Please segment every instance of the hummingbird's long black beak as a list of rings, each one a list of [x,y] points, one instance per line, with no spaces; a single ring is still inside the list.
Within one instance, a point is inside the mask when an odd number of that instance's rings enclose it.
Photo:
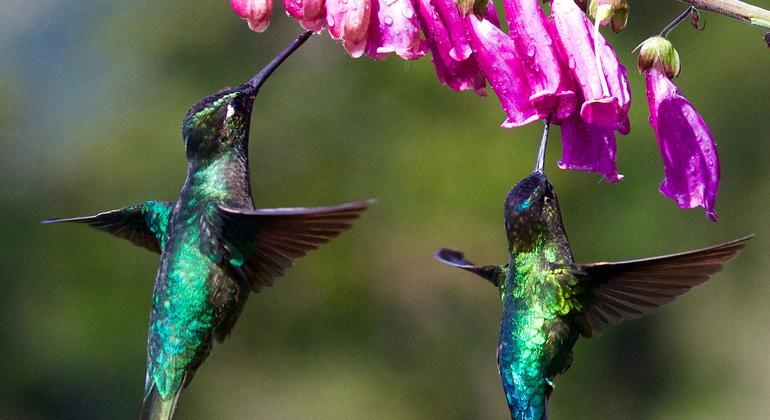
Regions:
[[[286,59],[309,39],[313,32],[308,30],[300,35],[294,40],[259,72],[248,81],[240,86],[237,90],[242,93],[256,96],[256,95],[261,87],[270,76]]]
[[[539,172],[544,173],[544,164],[546,152],[548,138],[550,126],[550,116],[545,120],[545,124],[540,146],[539,149],[536,164],[533,172]]]

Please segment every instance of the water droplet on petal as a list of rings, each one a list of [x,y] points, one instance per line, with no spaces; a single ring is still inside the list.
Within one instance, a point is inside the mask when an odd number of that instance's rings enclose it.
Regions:
[[[391,26],[393,23],[393,18],[389,15],[385,15],[383,19],[384,23],[389,26]]]
[[[410,19],[414,17],[414,12],[412,8],[411,7],[407,7],[407,8],[402,9],[402,14],[408,19]]]

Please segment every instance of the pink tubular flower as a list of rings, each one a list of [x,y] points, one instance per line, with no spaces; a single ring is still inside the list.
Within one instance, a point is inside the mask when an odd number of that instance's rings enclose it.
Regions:
[[[420,59],[425,53],[427,49],[421,42],[419,21],[411,0],[372,0],[372,11],[370,20],[368,38],[367,55],[378,60],[386,58],[388,53],[394,52],[401,57],[408,60]]]
[[[432,54],[432,59],[439,81],[456,91],[472,89],[480,96],[486,96],[486,80],[474,56],[470,56],[470,45],[468,44],[469,53],[463,60],[456,59],[452,52],[456,49],[451,45],[449,24],[442,20],[441,16],[434,7],[435,0],[419,0],[419,14],[421,25]],[[463,30],[464,26],[460,20]]]
[[[559,119],[567,118],[573,111],[576,105],[574,88],[574,84],[571,77],[566,71],[559,58],[552,41],[547,24],[547,20],[539,4],[539,0],[505,0],[504,3],[510,36],[514,39],[518,54],[531,88],[530,100],[537,109],[541,118],[545,119],[552,114]]]
[[[326,4],[327,12],[327,21],[329,32],[333,38],[342,40],[343,46],[353,59],[362,56],[366,49],[368,32],[371,12],[371,0],[327,0]]]
[[[540,118],[537,110],[530,100],[531,89],[524,70],[518,56],[513,39],[503,32],[487,19],[479,20],[473,13],[465,17],[470,33],[471,45],[480,66],[498,97],[508,117],[503,123],[503,127],[508,128],[521,126],[537,120]]]
[[[650,123],[656,135],[664,164],[665,177],[660,186],[660,192],[677,203],[680,208],[691,208],[702,205],[710,219],[716,222],[717,218],[714,209],[720,178],[720,166],[715,144],[706,123],[690,103],[681,93],[665,74],[652,67],[646,74],[647,96],[650,109]]]
[[[573,0],[552,0],[551,10],[553,19],[552,31],[573,75],[579,84],[585,100],[581,107],[580,114],[588,124],[608,129],[616,130],[626,135],[630,130],[628,119],[628,111],[630,107],[630,91],[625,68],[618,60],[610,44],[596,30],[594,33],[592,24]]]
[[[249,27],[252,31],[259,32],[263,32],[269,25],[270,17],[273,5],[272,0],[230,0],[231,5],[236,14],[247,21]]]
[[[450,43],[449,56],[456,61],[463,61],[469,57],[472,53],[468,31],[463,18],[454,0],[432,0],[431,3],[448,33]]]
[[[619,182],[624,177],[618,173],[616,165],[616,139],[612,129],[598,128],[585,123],[577,113],[561,122],[562,146],[562,157],[558,164],[561,169],[596,172],[602,174],[608,182]]]
[[[304,29],[317,32],[324,28],[326,21],[326,9],[324,0],[284,0],[284,7],[287,15],[296,19]]]

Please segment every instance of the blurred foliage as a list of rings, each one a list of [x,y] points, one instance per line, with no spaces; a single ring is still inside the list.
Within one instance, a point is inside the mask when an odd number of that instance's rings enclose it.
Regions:
[[[439,87],[428,57],[418,62],[352,60],[325,35],[315,37],[274,75],[256,100],[251,139],[251,159],[255,201],[261,207],[331,204],[370,197],[380,200],[352,230],[300,261],[276,286],[252,297],[231,338],[212,353],[181,400],[178,418],[349,419],[508,419],[495,362],[500,305],[495,290],[475,277],[434,263],[432,252],[441,245],[461,248],[478,263],[503,262],[506,247],[501,210],[506,191],[531,170],[540,131],[539,124],[513,131],[498,128],[504,117],[493,94],[484,99]],[[185,161],[178,127],[187,107],[210,92],[245,81],[300,30],[277,6],[268,33],[252,34],[224,2],[8,0],[0,11],[0,146],[0,183],[2,354],[0,361],[0,418],[136,418],[144,377],[146,325],[157,255],[81,226],[39,226],[44,217],[89,214],[154,198],[173,200],[184,180]],[[647,118],[643,81],[636,73],[632,48],[683,9],[679,2],[636,3],[626,32],[607,35],[629,68],[635,96],[632,135],[618,139],[620,169],[627,179],[616,186],[599,181],[599,176],[557,170],[558,138],[551,143],[548,170],[559,196],[576,257],[581,261],[640,257],[704,246],[756,231],[757,239],[722,274],[657,313],[612,329],[600,338],[578,342],[572,371],[559,378],[551,406],[552,418],[761,418],[770,410],[770,341],[769,226],[770,185],[768,104],[770,56],[757,29],[704,12],[707,29],[699,33],[684,25],[670,36],[682,58],[684,71],[676,82],[707,119],[719,145],[723,175],[715,225],[699,210],[682,211],[657,192],[663,168]]]

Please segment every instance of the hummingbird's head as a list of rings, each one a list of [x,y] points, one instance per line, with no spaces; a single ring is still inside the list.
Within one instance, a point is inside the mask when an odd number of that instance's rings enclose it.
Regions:
[[[215,158],[228,151],[238,148],[246,149],[251,116],[255,97],[264,83],[281,63],[295,51],[312,35],[312,31],[307,31],[294,40],[287,48],[282,51],[264,68],[247,82],[236,88],[227,88],[206,97],[193,106],[186,115],[183,122],[183,137],[189,160],[202,160]]]
[[[256,90],[252,88],[242,86],[238,88],[227,88],[206,97],[192,107],[185,116],[182,129],[183,137],[188,158],[201,159],[213,158],[239,146],[246,146],[250,121]]]
[[[505,226],[509,241],[512,245],[516,241],[527,240],[533,235],[544,229],[547,229],[550,223],[555,218],[560,218],[558,204],[555,193],[552,186],[543,172],[536,170],[529,176],[518,183],[509,193],[505,202]]]

